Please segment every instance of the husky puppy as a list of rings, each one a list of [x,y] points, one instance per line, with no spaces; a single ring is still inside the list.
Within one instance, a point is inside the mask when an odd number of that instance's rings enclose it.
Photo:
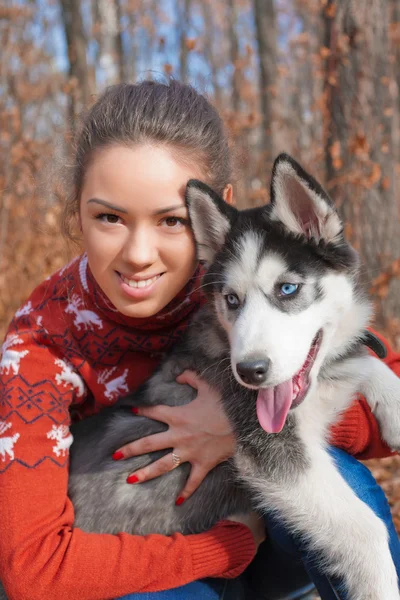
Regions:
[[[338,420],[357,392],[363,392],[379,422],[383,439],[394,449],[400,448],[400,381],[382,362],[366,353],[363,341],[372,306],[360,288],[357,255],[343,237],[343,227],[330,199],[322,187],[290,157],[282,153],[273,167],[270,205],[238,212],[203,183],[193,180],[187,186],[187,204],[200,260],[208,264],[203,286],[209,301],[192,321],[182,342],[175,347],[148,382],[136,393],[119,401],[116,405],[72,427],[74,442],[71,449],[69,493],[76,509],[76,525],[88,531],[144,533],[200,532],[230,514],[249,510],[252,504],[264,511],[274,511],[287,526],[305,538],[331,575],[343,577],[351,600],[400,600],[397,578],[389,550],[386,527],[367,505],[360,501],[340,475],[327,450],[329,427]],[[175,377],[185,369],[192,369],[218,390],[237,437],[236,458],[215,468],[188,502],[177,508],[173,502],[189,472],[185,464],[158,479],[135,486],[126,485],[126,476],[166,452],[113,462],[112,451],[130,441],[166,429],[164,424],[132,415],[131,407],[155,404],[180,405],[191,401],[196,393],[189,386],[176,384]]]

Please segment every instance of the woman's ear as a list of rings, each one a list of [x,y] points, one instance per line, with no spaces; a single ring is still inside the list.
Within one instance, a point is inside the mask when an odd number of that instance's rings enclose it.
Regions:
[[[227,204],[233,205],[234,204],[233,193],[233,189],[232,184],[227,184],[224,189],[223,194],[223,198]]]

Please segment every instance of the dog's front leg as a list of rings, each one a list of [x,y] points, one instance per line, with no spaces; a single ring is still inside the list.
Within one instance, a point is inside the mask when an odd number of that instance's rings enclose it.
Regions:
[[[400,451],[400,379],[387,365],[377,358],[370,356],[363,358],[363,369],[365,376],[362,381],[360,391],[365,397],[379,424],[382,438],[392,450]]]
[[[314,555],[322,560],[323,566],[329,574],[340,578],[345,582],[350,600],[400,600],[396,571],[389,551],[387,530],[384,524],[365,503],[359,500],[341,476],[327,452],[319,447],[310,456],[309,466],[302,472],[298,474],[296,481],[290,480],[282,468],[282,479],[286,478],[286,483],[282,484],[277,477],[273,482],[261,476],[250,475],[249,461],[238,455],[237,464],[247,483],[255,490],[263,510],[276,512],[289,528],[307,540]]]

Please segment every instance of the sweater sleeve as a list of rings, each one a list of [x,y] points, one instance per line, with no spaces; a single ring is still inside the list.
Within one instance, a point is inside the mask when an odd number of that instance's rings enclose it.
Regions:
[[[390,456],[394,454],[381,438],[378,423],[373,414],[365,398],[359,397],[344,414],[342,419],[331,429],[331,440],[332,444],[346,451],[361,460],[376,458],[382,458]],[[384,344],[387,350],[387,356],[383,361],[400,377],[400,353],[395,352],[381,335],[374,331],[373,333],[379,337]]]
[[[116,598],[133,592],[156,591],[176,587],[204,577],[237,577],[255,555],[255,545],[250,530],[243,525],[227,521],[218,524],[207,533],[185,536],[176,534],[169,537],[159,535],[135,536],[124,533],[117,535],[87,533],[74,527],[74,508],[67,495],[68,479],[68,449],[73,437],[69,433],[69,407],[76,395],[82,393],[82,382],[76,379],[70,365],[63,363],[52,348],[42,343],[30,332],[9,333],[4,345],[0,373],[0,576],[9,600],[41,600],[53,598],[60,600],[102,600]]]

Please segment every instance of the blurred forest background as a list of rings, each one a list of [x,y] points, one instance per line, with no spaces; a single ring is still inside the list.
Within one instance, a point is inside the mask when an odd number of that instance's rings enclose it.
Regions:
[[[376,305],[376,326],[400,349],[400,192],[396,183],[400,170],[400,0],[0,0],[0,340],[15,310],[43,278],[64,264],[71,252],[59,232],[58,218],[65,194],[57,166],[68,165],[70,148],[80,111],[91,104],[105,86],[121,81],[172,76],[191,83],[209,96],[221,112],[231,132],[232,143],[237,152],[235,198],[239,207],[256,205],[268,200],[268,180],[273,157],[282,150],[289,152],[326,185],[345,219],[347,236],[362,256],[365,276]],[[400,501],[396,496],[400,491],[400,464],[397,458],[375,464],[374,471],[390,496],[400,531]]]

